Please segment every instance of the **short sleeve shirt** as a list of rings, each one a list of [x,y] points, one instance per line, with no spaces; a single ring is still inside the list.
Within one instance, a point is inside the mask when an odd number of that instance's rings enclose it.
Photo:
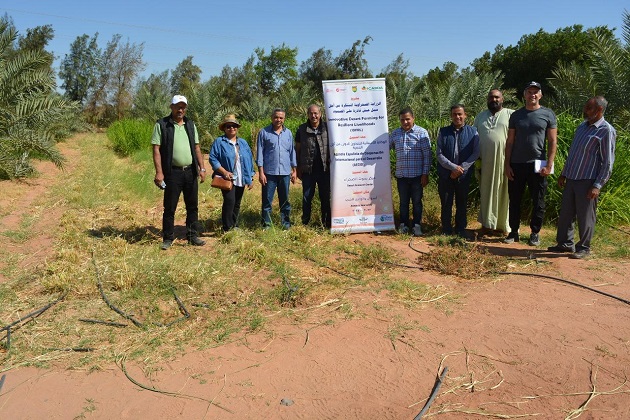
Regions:
[[[524,107],[517,110],[510,115],[509,125],[509,129],[515,129],[515,136],[512,148],[511,163],[530,163],[536,160],[546,160],[546,136],[547,130],[557,128],[557,121],[554,112],[547,108],[542,106],[535,110],[528,110]]]

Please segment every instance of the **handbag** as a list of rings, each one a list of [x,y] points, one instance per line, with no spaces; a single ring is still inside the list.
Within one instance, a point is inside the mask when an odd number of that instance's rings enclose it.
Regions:
[[[231,190],[233,186],[233,182],[230,180],[226,179],[221,176],[217,174],[218,175],[214,175],[212,179],[211,186],[212,187],[220,189],[224,191],[229,191]]]

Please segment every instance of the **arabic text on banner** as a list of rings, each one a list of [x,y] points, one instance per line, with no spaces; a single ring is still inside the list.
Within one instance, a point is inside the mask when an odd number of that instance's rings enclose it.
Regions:
[[[345,233],[395,230],[390,175],[389,141],[385,88],[385,78],[330,81],[323,81],[324,103],[327,120],[331,153],[331,187],[332,233]]]

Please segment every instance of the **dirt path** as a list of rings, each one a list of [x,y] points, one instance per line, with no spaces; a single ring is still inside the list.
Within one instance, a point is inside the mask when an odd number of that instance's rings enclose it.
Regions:
[[[578,418],[578,407],[586,406],[581,419],[630,419],[630,386],[625,382],[630,373],[630,305],[592,292],[551,280],[508,274],[494,282],[466,281],[402,266],[397,273],[402,278],[437,286],[446,285],[458,295],[460,304],[448,311],[438,305],[411,306],[387,305],[387,292],[358,292],[347,298],[354,303],[350,318],[334,298],[308,310],[324,319],[336,318],[335,323],[307,324],[271,317],[272,333],[235,336],[232,342],[213,349],[188,351],[147,376],[135,362],[126,362],[127,373],[141,384],[164,392],[153,392],[134,385],[117,365],[104,366],[97,372],[75,370],[20,368],[7,371],[0,395],[0,419],[295,419],[412,419],[420,412],[434,385],[437,373],[448,367],[446,377],[429,413],[445,419],[517,418],[532,416],[547,419]],[[575,281],[630,300],[629,263],[598,258],[585,261],[554,258],[537,251],[533,256],[547,262],[544,273]],[[43,164],[43,176],[27,183],[1,183],[5,193],[0,200],[1,231],[14,229],[28,212],[39,211],[37,198],[66,176]],[[42,262],[54,238],[47,233],[54,224],[54,216],[34,226],[33,236],[19,245],[24,267]],[[396,236],[350,235],[349,240],[370,243],[376,241],[394,250],[404,265],[415,265],[419,254]],[[494,253],[524,258],[532,251],[525,245],[506,246],[497,241],[483,243]],[[78,152],[73,140],[61,146],[66,157]],[[429,252],[430,246],[421,239],[413,243],[414,248]]]

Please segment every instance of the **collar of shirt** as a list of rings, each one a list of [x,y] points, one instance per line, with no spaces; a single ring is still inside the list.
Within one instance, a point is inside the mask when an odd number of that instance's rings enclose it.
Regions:
[[[587,120],[587,124],[590,126],[591,125],[596,127],[597,128],[598,128],[603,124],[605,120],[603,116],[599,120],[592,124],[589,124]]]

